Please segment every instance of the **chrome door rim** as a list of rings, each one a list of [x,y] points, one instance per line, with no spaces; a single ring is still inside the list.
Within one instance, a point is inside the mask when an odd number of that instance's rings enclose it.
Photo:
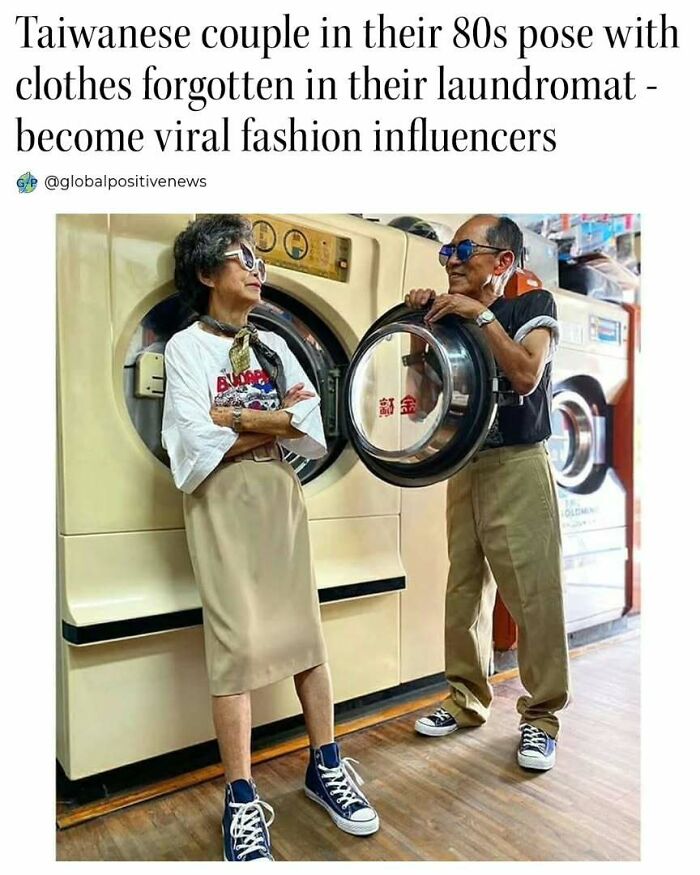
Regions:
[[[398,322],[389,324],[380,328],[366,339],[367,348],[363,353],[362,359],[369,355],[383,339],[392,334],[409,333],[415,334],[428,343],[438,356],[442,372],[443,383],[441,411],[434,425],[422,439],[409,447],[398,450],[383,450],[370,443],[364,436],[364,430],[357,421],[353,403],[349,407],[349,414],[356,437],[365,452],[374,457],[383,461],[398,462],[409,464],[426,459],[440,451],[452,438],[454,429],[450,418],[458,415],[460,409],[468,404],[469,393],[456,393],[454,389],[453,367],[459,368],[460,362],[450,355],[449,350],[439,335],[439,331],[431,331],[419,325]],[[352,384],[358,374],[355,368],[351,376],[350,392],[354,391]]]
[[[578,487],[586,481],[590,475],[594,465],[595,425],[595,417],[590,406],[583,396],[576,392],[567,390],[555,394],[552,405],[552,413],[559,411],[563,412],[573,426],[574,451],[571,460],[561,469],[555,469],[555,476],[557,481],[562,487],[570,489]]]
[[[456,317],[447,316],[436,325],[426,326],[424,320],[425,313],[399,303],[382,315],[361,339],[351,359],[343,391],[343,404],[348,438],[353,448],[370,472],[386,483],[403,488],[424,487],[443,481],[464,467],[480,446],[492,420],[497,400],[496,363],[480,329]],[[404,330],[430,341],[433,368],[443,371],[442,403],[436,403],[430,413],[431,417],[439,411],[441,415],[424,427],[429,433],[407,449],[418,453],[411,458],[403,447],[399,453],[400,458],[382,458],[388,451],[377,452],[357,426],[359,409],[352,410],[351,390],[358,363],[380,335],[384,336]],[[416,440],[414,436],[408,437],[401,424],[401,440]],[[365,421],[372,437],[371,414]],[[400,446],[400,441],[393,445],[382,436],[379,440],[392,446]],[[400,371],[400,360],[397,355],[395,364]],[[400,385],[405,372],[401,371]]]

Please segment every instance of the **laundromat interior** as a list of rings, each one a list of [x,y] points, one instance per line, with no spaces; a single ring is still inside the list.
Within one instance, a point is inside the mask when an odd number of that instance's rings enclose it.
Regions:
[[[58,448],[56,684],[57,828],[58,859],[218,859],[216,803],[200,840],[179,851],[163,838],[131,843],[119,838],[119,830],[139,833],[138,818],[167,817],[187,796],[223,786],[205,669],[201,606],[188,553],[180,492],[175,488],[161,441],[166,343],[182,327],[173,278],[173,240],[196,215],[184,214],[62,214],[56,219]],[[384,481],[363,464],[347,432],[345,380],[354,354],[367,329],[416,287],[446,291],[445,271],[436,254],[470,214],[249,215],[257,252],[268,265],[262,305],[251,314],[257,326],[281,334],[318,390],[328,451],[323,459],[289,458],[304,487],[323,628],[334,686],[337,736],[362,765],[393,749],[409,771],[429,762],[449,783],[450,766],[413,737],[413,720],[445,697],[444,601],[449,562],[445,522],[446,480],[413,488]],[[580,722],[568,722],[557,767],[585,801],[578,834],[565,785],[553,791],[551,831],[556,831],[557,793],[565,800],[572,840],[550,856],[548,842],[530,851],[515,837],[489,854],[469,845],[422,846],[419,834],[395,844],[387,838],[309,844],[302,852],[282,844],[279,859],[589,859],[592,834],[598,860],[639,858],[638,774],[628,790],[613,792],[618,769],[637,775],[639,754],[640,494],[639,365],[641,353],[641,220],[637,214],[511,214],[524,233],[524,254],[505,296],[520,296],[543,287],[554,294],[561,334],[552,369],[552,437],[547,441],[557,484],[564,560],[565,610],[574,685],[572,714],[580,707]],[[292,680],[253,691],[253,763],[272,784],[287,777],[287,763],[302,763],[307,743]],[[490,665],[496,701],[516,729],[513,703],[518,694],[516,626],[499,598],[495,607]],[[381,411],[382,441],[397,442],[410,426],[403,407],[401,349],[386,349],[382,382],[361,401]],[[467,787],[479,762],[485,762],[504,793],[499,805],[517,804],[520,788],[516,764],[504,761],[512,739],[497,723],[492,742],[483,742],[459,780]],[[588,748],[596,741],[582,727],[614,721],[617,685],[625,691],[620,709],[619,757],[585,795]],[[385,780],[367,781],[379,809]],[[280,794],[290,807],[298,789]]]

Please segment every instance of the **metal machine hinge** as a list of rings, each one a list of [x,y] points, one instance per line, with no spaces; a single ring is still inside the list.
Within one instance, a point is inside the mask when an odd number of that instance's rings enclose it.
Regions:
[[[327,437],[336,437],[340,436],[341,413],[340,408],[342,389],[342,382],[346,368],[342,367],[336,367],[328,370],[324,382],[327,404],[324,413],[324,427]]]

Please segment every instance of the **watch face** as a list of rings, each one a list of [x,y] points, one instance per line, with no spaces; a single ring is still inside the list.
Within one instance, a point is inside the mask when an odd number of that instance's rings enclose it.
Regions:
[[[495,317],[491,310],[484,310],[480,315],[477,321],[481,324],[487,324],[494,321]]]

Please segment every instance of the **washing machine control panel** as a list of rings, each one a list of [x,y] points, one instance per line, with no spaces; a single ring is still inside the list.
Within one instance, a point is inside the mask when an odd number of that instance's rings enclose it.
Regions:
[[[252,222],[254,242],[259,255],[269,264],[341,282],[347,282],[350,264],[350,239],[335,234],[311,228],[297,223],[293,224],[272,216],[253,214],[245,216]]]
[[[564,319],[559,319],[560,342],[568,346],[588,347],[597,350],[604,348],[609,351],[620,349],[624,352],[627,342],[627,323],[616,319],[610,319],[591,313],[587,321],[574,322]]]
[[[591,314],[589,318],[589,339],[593,342],[601,343],[607,346],[620,346],[626,338],[626,334],[627,326],[620,321]]]

